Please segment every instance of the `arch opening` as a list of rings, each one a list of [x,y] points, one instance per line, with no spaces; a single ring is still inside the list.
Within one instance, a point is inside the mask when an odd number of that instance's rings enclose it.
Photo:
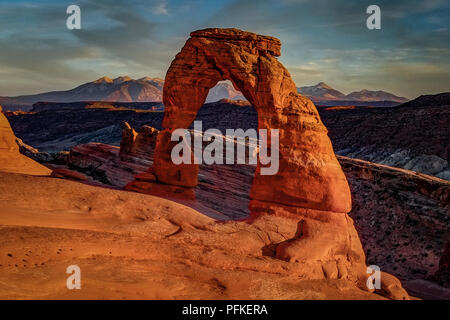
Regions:
[[[258,126],[258,119],[256,109],[247,101],[220,100],[215,102],[206,103],[200,108],[194,121],[196,123],[200,122],[202,132],[195,132],[202,141],[199,153],[212,153],[216,159],[221,158],[222,162],[207,163],[207,155],[203,154],[203,161],[198,166],[198,183],[193,189],[196,201],[194,201],[203,207],[196,209],[210,216],[228,219],[242,219],[249,215],[250,192],[256,167],[257,156],[254,157],[255,163],[250,163],[251,153],[256,150],[251,145],[257,143],[249,139],[238,140],[233,137],[227,136],[227,130],[233,130],[240,129],[245,132],[250,129],[256,130]],[[211,151],[211,146],[215,143],[215,139],[220,140],[221,153],[216,156],[216,150]],[[219,135],[212,135],[208,138],[211,129],[218,131]],[[194,136],[194,122],[189,127],[190,133]],[[242,163],[238,163],[238,154],[242,155],[240,159]],[[237,149],[243,145],[243,153]],[[231,156],[229,156],[230,146],[232,146]],[[195,155],[198,150],[193,150]]]

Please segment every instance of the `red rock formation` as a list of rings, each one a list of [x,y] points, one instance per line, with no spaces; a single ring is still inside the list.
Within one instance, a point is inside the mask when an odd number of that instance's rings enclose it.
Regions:
[[[51,176],[56,178],[60,178],[73,180],[82,181],[88,181],[88,177],[85,175],[79,172],[63,168],[57,168],[52,171]]]
[[[145,125],[141,127],[139,133],[134,130],[126,121],[123,126],[120,148],[113,146],[100,143],[91,143],[79,145],[72,148],[69,154],[68,161],[70,167],[84,172],[98,180],[104,183],[113,185],[119,187],[124,187],[129,183],[133,176],[136,176],[136,184],[141,185],[137,176],[148,168],[153,162],[153,151],[155,147],[158,130],[152,127]],[[131,186],[128,190],[135,190]]]
[[[127,122],[124,122],[123,126],[121,143],[120,144],[120,155],[127,155],[131,153],[135,144],[137,133]]]
[[[364,252],[352,221],[347,214],[351,209],[351,196],[347,181],[334,153],[332,145],[314,104],[307,98],[299,95],[289,73],[277,59],[280,54],[281,43],[278,39],[233,29],[207,29],[193,32],[183,48],[173,61],[166,75],[163,96],[165,111],[163,130],[158,134],[153,167],[145,178],[139,177],[126,188],[130,190],[154,193],[165,184],[183,187],[193,187],[197,186],[198,165],[192,164],[175,165],[171,158],[171,150],[176,143],[170,140],[172,132],[179,128],[188,128],[195,118],[209,91],[218,81],[229,80],[238,88],[258,112],[258,129],[279,129],[279,171],[274,175],[261,175],[261,163],[257,165],[250,196],[252,200],[250,204],[251,216],[246,222],[259,225],[269,216],[276,221],[277,228],[287,228],[294,238],[288,239],[271,239],[271,245],[276,248],[274,256],[280,259],[304,265],[310,279],[314,279],[318,276],[328,279],[345,279],[359,283],[364,289],[367,277]],[[404,298],[408,296],[395,277],[384,277],[382,288],[394,298]]]
[[[69,152],[68,163],[70,167],[83,172],[97,180],[103,183],[109,184],[120,187],[123,187],[129,183],[130,177],[142,172],[146,168],[153,163],[145,159],[139,159],[131,157],[127,158],[125,163],[119,156],[119,147],[104,144],[91,142],[91,143],[76,146]]]
[[[0,171],[38,175],[48,175],[52,171],[29,158],[19,153],[19,146],[16,142],[16,137],[7,119],[2,112],[2,109],[0,105]]]
[[[147,125],[142,126],[138,134],[126,121],[123,126],[122,137],[120,148],[120,157],[124,160],[130,157],[147,158],[152,157],[154,148],[155,148],[157,136],[159,132],[157,129]]]
[[[298,226],[279,216],[265,216],[251,224],[236,221],[218,222],[188,207],[163,198],[93,186],[73,181],[0,172],[0,194],[2,205],[0,212],[0,299],[199,299],[228,300],[237,299],[250,300],[273,299],[382,299],[379,295],[360,290],[345,272],[336,273],[336,262],[323,268],[312,261],[308,264],[289,262],[274,258],[272,246],[295,236]],[[74,262],[82,267],[82,290],[67,290],[65,270],[69,264]]]
[[[253,199],[312,209],[347,213],[351,208],[351,197],[347,182],[333,151],[326,129],[322,123],[314,105],[308,98],[299,95],[289,73],[277,59],[280,54],[281,43],[278,39],[233,29],[207,29],[191,32],[191,37],[172,63],[166,75],[163,98],[165,107],[164,129],[158,137],[154,167],[154,173],[160,183],[191,187],[197,185],[198,165],[173,164],[169,154],[176,143],[170,141],[171,132],[178,128],[187,128],[195,118],[209,91],[218,81],[229,80],[242,92],[258,112],[259,129],[280,129],[280,164],[278,173],[272,176],[260,174],[260,164],[256,170],[251,195]]]
[[[16,142],[16,138],[6,117],[3,115],[1,105],[0,107],[0,150],[3,152],[18,152],[19,148]]]
[[[354,220],[359,237],[354,236],[349,240],[357,242],[361,239],[367,258],[367,264],[376,264],[384,271],[393,274],[406,282],[408,292],[421,298],[432,297],[425,293],[423,284],[416,288],[425,274],[434,274],[443,250],[441,242],[447,233],[448,225],[448,199],[450,184],[443,180],[405,170],[338,156],[339,160],[353,192],[353,208],[349,214]],[[254,166],[248,165],[233,166],[221,165],[199,165],[199,184],[194,188],[196,198],[195,202],[180,202],[216,219],[242,219],[248,216],[248,195],[252,181]],[[99,177],[107,176],[111,184],[120,187],[136,175],[136,182],[128,190],[140,191],[156,180],[155,176],[145,172],[148,166],[135,164],[137,158],[131,158],[126,161],[120,160],[117,147],[92,143],[75,147],[76,155],[69,164],[72,168],[83,164],[83,171],[90,163],[94,171],[89,172],[90,176]],[[276,239],[272,233],[263,255],[277,256],[283,260],[290,260],[293,264],[303,250],[284,249],[298,238],[298,221],[287,218],[290,214],[285,217],[271,217],[276,222],[276,228],[282,230],[289,226],[290,237],[286,239]],[[331,228],[325,223],[315,220],[311,209],[309,214],[299,209],[296,215],[303,214],[302,219],[309,221],[327,237],[338,237],[346,234],[346,223],[352,229],[350,219],[345,223],[343,214],[330,215]],[[164,197],[174,197],[167,191],[178,192],[174,186],[159,184],[155,194]],[[444,267],[440,275],[449,278]],[[433,294],[434,299],[444,296],[440,294]],[[146,159],[150,162],[154,159],[147,155]],[[270,212],[266,206],[261,212]],[[293,258],[289,258],[288,253],[292,252]],[[254,204],[251,211],[258,209]],[[334,228],[336,234],[329,234]],[[298,247],[302,241],[296,241]],[[433,281],[442,281],[436,277]],[[419,282],[413,286],[412,281]],[[286,206],[285,213],[290,208]]]
[[[348,214],[352,218],[366,254],[367,263],[377,265],[384,271],[395,275],[403,281],[417,280],[434,274],[439,263],[448,231],[448,207],[450,192],[450,182],[406,170],[338,156],[339,161],[348,180],[352,191],[352,211]],[[199,183],[195,188],[195,202],[182,203],[216,219],[234,220],[246,218],[249,214],[249,195],[255,166],[251,165],[204,165],[199,165]],[[125,162],[119,158],[117,147],[93,143],[74,147],[69,165],[103,181],[105,180],[117,187],[122,187],[135,177],[135,181],[127,186],[126,189],[141,192],[146,188],[152,189],[150,193],[169,198],[176,195],[179,200],[183,194],[179,192],[188,188],[159,184],[153,189],[157,177],[146,171],[154,156],[147,154],[141,159],[142,165],[137,165],[139,158],[130,156]],[[329,219],[341,219],[343,223],[332,222],[344,230],[345,222],[342,214],[331,215]],[[279,249],[279,257],[283,259],[283,245]],[[298,210],[297,218],[301,215],[305,216],[305,211]],[[332,229],[323,224],[323,229],[329,233]],[[313,215],[309,213],[308,220],[314,223]],[[254,213],[257,208],[254,202],[251,208]],[[445,276],[445,268],[438,274]],[[295,229],[297,221],[291,221]],[[422,298],[420,289],[417,294]],[[342,236],[345,232],[336,232]]]

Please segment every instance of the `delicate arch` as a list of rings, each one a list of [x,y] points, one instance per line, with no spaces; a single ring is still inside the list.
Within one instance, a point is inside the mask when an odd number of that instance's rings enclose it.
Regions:
[[[192,164],[174,165],[169,156],[175,143],[170,141],[172,131],[179,128],[188,128],[195,118],[209,91],[220,80],[231,80],[234,86],[241,91],[258,112],[258,129],[280,129],[280,160],[278,173],[274,175],[260,175],[261,166],[258,162],[251,192],[251,199],[266,201],[292,206],[337,212],[349,212],[351,208],[351,196],[346,178],[336,158],[326,129],[322,122],[314,105],[309,99],[298,94],[296,87],[287,70],[276,58],[280,53],[281,44],[278,39],[233,29],[206,29],[193,32],[182,49],[173,61],[166,75],[163,96],[165,111],[163,126],[164,130],[159,134],[156,147],[153,171],[158,181],[167,184],[189,187],[197,186],[198,165]]]

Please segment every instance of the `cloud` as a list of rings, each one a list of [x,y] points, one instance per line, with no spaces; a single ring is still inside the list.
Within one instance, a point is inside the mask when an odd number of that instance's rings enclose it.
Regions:
[[[0,47],[0,67],[5,75],[5,70],[10,70],[10,74],[0,80],[0,95],[18,95],[50,90],[67,89],[84,82],[90,81],[103,75],[114,76],[129,74],[139,76],[149,75],[162,77],[171,60],[182,44],[179,38],[161,38],[158,24],[142,14],[138,6],[149,4],[145,1],[98,1],[84,0],[79,2],[82,14],[82,29],[69,31],[65,26],[66,6],[58,3],[51,3],[29,6],[19,3],[1,5],[0,16]]]
[[[0,95],[12,95],[70,88],[104,75],[112,77],[127,74],[135,78],[147,75],[163,77],[171,61],[183,45],[191,30],[209,27],[235,27],[280,38],[283,44],[280,60],[288,69],[297,85],[311,85],[322,80],[345,92],[364,88],[388,90],[403,96],[414,96],[418,90],[425,92],[448,86],[450,38],[449,1],[389,0],[378,0],[382,15],[382,30],[369,31],[365,26],[366,9],[372,2],[368,0],[329,1],[297,0],[266,1],[262,0],[222,0],[218,1],[196,0],[173,0],[169,3],[165,0],[78,0],[82,13],[82,29],[70,31],[65,28],[67,2],[48,0],[43,2],[3,1],[0,5]],[[405,80],[408,74],[418,75],[413,81]]]
[[[161,1],[153,6],[153,11],[155,14],[164,15],[169,15],[169,11],[167,2],[165,1]]]

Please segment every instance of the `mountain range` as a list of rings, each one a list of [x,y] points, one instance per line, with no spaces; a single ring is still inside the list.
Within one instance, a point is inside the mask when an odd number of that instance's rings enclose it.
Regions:
[[[400,103],[403,103],[410,100],[404,97],[400,97],[388,92],[382,91],[374,91],[363,89],[365,90],[351,92],[351,93],[347,95],[335,89],[323,82],[321,82],[316,85],[312,86],[304,86],[298,88],[298,92],[309,97],[309,98],[315,102],[337,101],[374,102],[388,101]]]
[[[54,91],[31,95],[26,95],[11,97],[0,97],[0,104],[9,110],[22,109],[30,109],[33,104],[40,101],[51,102],[99,101],[122,102],[161,102],[164,80],[159,78],[144,77],[139,79],[133,79],[127,76],[122,76],[114,79],[103,77],[97,80],[83,84],[75,88],[64,91]],[[391,104],[399,104],[409,100],[384,91],[376,91],[364,90],[346,95],[323,82],[320,83],[314,86],[306,86],[298,88],[298,92],[311,98],[315,103],[324,104],[352,104],[388,102]],[[241,100],[246,100],[242,93],[234,88],[230,81],[224,81],[218,83],[215,87],[211,89],[205,102],[208,103],[218,101],[222,99]]]
[[[0,103],[5,106],[12,105],[31,105],[39,101],[52,102],[98,101],[112,101],[131,102],[162,101],[162,90],[164,82],[163,79],[146,77],[135,80],[127,76],[123,76],[114,79],[103,77],[92,82],[86,83],[70,90],[64,91],[55,91],[32,95],[26,95],[14,97],[8,97],[0,98]]]

